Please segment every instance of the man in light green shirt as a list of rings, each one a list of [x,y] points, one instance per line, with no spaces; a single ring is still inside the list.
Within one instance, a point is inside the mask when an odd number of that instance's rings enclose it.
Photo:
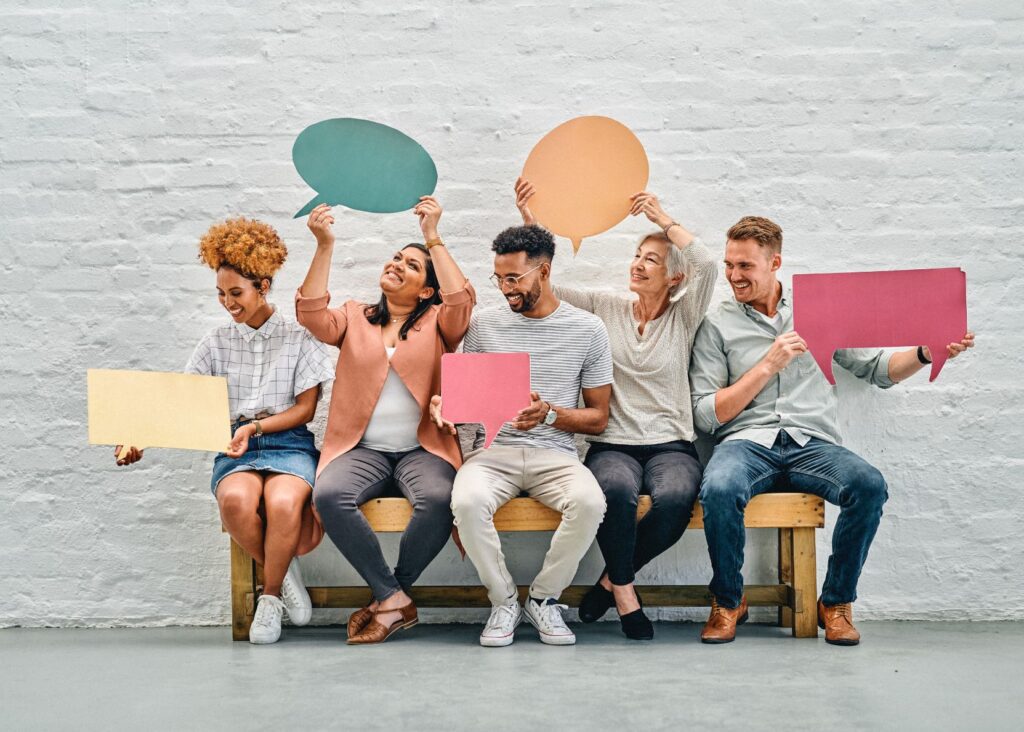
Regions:
[[[712,568],[712,610],[701,637],[707,644],[733,641],[736,627],[747,619],[747,604],[742,592],[742,569],[745,534],[743,515],[748,500],[765,491],[791,490],[815,494],[840,507],[828,569],[818,604],[819,623],[825,628],[827,642],[852,646],[860,641],[851,617],[857,582],[887,500],[887,486],[880,472],[860,457],[840,445],[835,392],[824,377],[799,334],[792,330],[792,297],[776,277],[781,264],[782,231],[776,224],[762,217],[744,217],[728,231],[724,271],[735,297],[708,313],[697,334],[689,367],[695,426],[715,436],[718,443],[704,473],[700,495]],[[854,349],[837,350],[833,360],[856,376],[885,389],[919,371],[932,358],[926,346],[890,354],[880,350]],[[974,334],[966,333],[962,341],[946,346],[951,359],[973,345]]]

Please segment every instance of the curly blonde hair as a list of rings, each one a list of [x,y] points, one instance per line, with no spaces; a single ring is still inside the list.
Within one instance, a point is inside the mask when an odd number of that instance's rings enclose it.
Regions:
[[[287,248],[273,227],[261,221],[239,217],[213,225],[199,241],[199,259],[215,271],[225,266],[252,280],[272,279],[287,258]]]

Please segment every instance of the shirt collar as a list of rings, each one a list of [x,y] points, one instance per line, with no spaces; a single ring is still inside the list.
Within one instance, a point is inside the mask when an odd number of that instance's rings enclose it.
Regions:
[[[234,325],[246,343],[250,343],[257,336],[264,340],[270,337],[279,324],[283,323],[283,315],[282,317],[275,306],[274,311],[267,321],[257,329],[252,328],[245,323],[235,323]]]

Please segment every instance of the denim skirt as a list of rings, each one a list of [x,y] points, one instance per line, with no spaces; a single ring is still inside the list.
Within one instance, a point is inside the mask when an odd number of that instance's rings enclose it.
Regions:
[[[238,458],[232,458],[221,452],[215,457],[211,481],[211,491],[216,495],[217,486],[222,479],[233,473],[246,471],[288,474],[299,477],[312,487],[320,454],[314,443],[314,436],[306,425],[287,430],[251,437],[245,454]],[[244,420],[232,424],[232,434],[240,426],[249,420]]]

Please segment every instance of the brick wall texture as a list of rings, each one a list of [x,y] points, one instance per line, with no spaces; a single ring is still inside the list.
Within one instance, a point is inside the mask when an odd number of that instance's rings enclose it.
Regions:
[[[418,139],[438,162],[443,235],[488,304],[498,301],[486,282],[493,234],[518,220],[510,188],[531,148],[546,131],[577,114],[608,114],[635,129],[651,157],[650,185],[672,214],[721,252],[726,228],[743,214],[769,215],[787,232],[783,273],[962,266],[968,274],[969,319],[979,335],[976,351],[949,364],[933,385],[923,374],[885,393],[838,374],[845,443],[880,467],[890,483],[891,500],[860,584],[859,618],[1024,619],[1024,518],[1018,483],[1024,408],[1021,325],[1024,9],[1014,1],[812,3],[552,2],[100,2],[7,0],[0,11],[0,316],[0,382],[5,426],[0,461],[0,625],[160,625],[225,623],[229,615],[227,547],[208,488],[210,454],[153,450],[133,469],[115,469],[110,448],[87,446],[85,376],[87,367],[179,370],[202,333],[228,318],[216,301],[213,275],[196,261],[196,239],[213,221],[244,213],[275,224],[292,249],[273,296],[286,313],[313,249],[311,235],[292,214],[313,195],[290,164],[291,142],[306,125],[330,117],[365,117],[398,127]],[[338,210],[334,297],[372,298],[380,266],[396,245],[419,235],[412,213],[375,215]],[[554,276],[565,283],[623,289],[632,248],[648,223],[632,219],[585,243],[577,258],[562,239]],[[697,531],[643,572],[642,581],[704,583],[710,575],[703,535]],[[327,541],[303,563],[311,583],[357,580]],[[547,539],[519,534],[506,541],[514,572],[525,582],[542,557]],[[748,581],[766,581],[774,570],[774,537],[752,531],[746,570]],[[476,575],[449,545],[423,578],[423,582],[472,582]],[[594,547],[577,580],[592,582],[601,566]],[[479,613],[436,611],[432,619],[479,618]],[[831,528],[818,533],[821,574]],[[702,611],[662,611],[661,617],[701,617]]]

